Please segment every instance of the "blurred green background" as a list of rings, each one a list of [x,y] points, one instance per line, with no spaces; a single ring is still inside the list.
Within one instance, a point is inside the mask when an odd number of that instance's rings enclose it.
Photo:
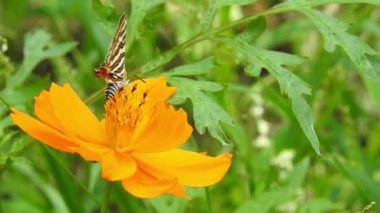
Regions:
[[[93,70],[102,63],[121,12],[128,15],[126,68],[131,79],[161,75],[167,75],[170,84],[178,87],[181,94],[170,100],[187,111],[196,130],[184,148],[214,155],[228,151],[234,154],[233,163],[225,178],[219,183],[206,189],[187,189],[187,194],[193,199],[189,201],[169,196],[142,200],[127,194],[117,182],[111,195],[111,212],[364,212],[376,212],[380,203],[380,82],[378,73],[380,69],[380,2],[376,0],[275,1],[233,0],[188,1],[184,0],[163,1],[83,0],[26,0],[22,1],[0,0],[0,123],[0,212],[98,212],[103,193],[104,184],[99,175],[99,165],[86,162],[77,156],[61,153],[37,143],[10,122],[8,105],[33,114],[34,96],[48,88],[51,82],[69,83],[99,117],[103,116],[103,92],[105,83],[94,76]],[[369,211],[364,208],[372,203],[373,208]]]

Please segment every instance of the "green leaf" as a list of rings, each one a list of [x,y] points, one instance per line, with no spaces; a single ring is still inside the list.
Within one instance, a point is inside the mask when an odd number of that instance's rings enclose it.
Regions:
[[[193,105],[193,116],[195,124],[195,127],[200,134],[204,134],[207,129],[212,137],[213,137],[219,141],[224,145],[229,144],[229,141],[225,135],[220,123],[223,123],[233,126],[234,123],[231,117],[217,104],[209,97],[202,91],[217,91],[223,89],[220,85],[216,83],[204,81],[199,81],[168,75],[168,81],[170,85],[176,86],[177,90],[175,95],[170,102],[177,104],[183,103],[186,99],[190,99]]]
[[[212,0],[204,17],[202,23],[202,31],[205,31],[211,28],[212,23],[217,12],[220,7],[230,5],[244,5],[256,2],[256,0]]]
[[[35,67],[43,60],[48,58],[60,56],[65,54],[76,46],[76,42],[69,42],[63,43],[49,47],[47,47],[52,37],[45,31],[40,29],[33,32],[27,34],[25,38],[25,44],[23,52],[24,56],[23,62],[17,72],[12,76],[8,79],[5,91],[9,91],[21,85],[26,79],[30,74]]]
[[[199,90],[203,90],[211,92],[214,92],[222,90],[224,88],[221,85],[213,82],[205,81],[193,80],[184,78],[176,77],[175,76],[174,81],[176,84],[180,84],[182,82],[176,82],[175,79],[182,81],[184,81],[189,84],[192,84],[192,87],[194,87]],[[186,90],[179,89],[178,91],[177,89],[175,96],[170,99],[170,102],[174,104],[182,104],[189,96],[189,95]],[[172,80],[173,82],[173,76],[169,76],[169,81]]]
[[[364,171],[358,171],[354,168],[350,166],[348,162],[336,156],[333,158],[335,164],[341,172],[353,182],[358,190],[359,191],[368,199],[366,200],[374,201],[378,204],[380,201],[380,188],[377,182],[373,180],[373,178],[371,175]]]
[[[250,69],[246,69],[248,75],[254,76],[257,75],[257,70],[264,68],[268,70],[276,79],[279,83],[282,92],[286,93],[291,100],[293,112],[303,131],[311,143],[316,153],[320,154],[319,145],[319,141],[314,129],[314,121],[311,109],[303,95],[310,95],[311,91],[304,81],[282,66],[285,65],[295,65],[303,62],[304,58],[284,53],[266,50],[253,46],[251,46],[244,42],[238,40],[224,39],[220,40],[235,48],[245,56],[250,62]]]
[[[211,28],[212,22],[213,21],[217,11],[219,9],[220,5],[220,0],[213,0],[211,1],[205,16],[202,21],[202,31],[205,31]]]
[[[58,44],[52,47],[51,47],[45,51],[44,52],[43,54],[44,58],[49,58],[61,56],[67,53],[74,48],[77,44],[77,42],[67,42],[59,44]]]
[[[375,105],[376,105],[378,111],[380,111],[380,86],[379,82],[371,80],[372,79],[364,78],[364,81],[366,88],[373,100]]]
[[[89,175],[87,187],[89,192],[93,192],[95,188],[96,184],[98,184],[99,183],[101,179],[99,174],[101,174],[101,168],[100,164],[91,164],[89,170]]]
[[[93,10],[98,23],[103,27],[108,34],[109,36],[113,37],[114,34],[116,29],[119,18],[119,16],[116,12],[114,8],[111,7],[106,5],[102,5],[99,0],[93,0],[92,3]]]
[[[167,74],[171,75],[182,76],[197,75],[204,74],[209,72],[214,68],[213,57],[209,57],[197,63],[190,64],[174,68]]]
[[[63,168],[62,167],[64,166],[62,162],[57,156],[58,155],[53,156],[53,152],[52,152],[48,150],[50,148],[43,147],[42,152],[43,150],[43,156],[45,157],[52,175],[56,181],[56,187],[59,189],[60,193],[63,197],[65,202],[70,210],[70,212],[85,212],[83,205],[78,205],[78,201],[81,200],[81,195],[78,191],[78,187],[66,187],[69,186],[74,186],[74,182],[66,172],[69,169]]]
[[[296,166],[288,176],[287,179],[288,181],[287,185],[294,190],[295,190],[301,187],[303,180],[304,180],[310,164],[310,161],[308,157],[306,157],[296,165]]]
[[[242,41],[244,41],[249,43],[254,41],[265,31],[266,27],[266,20],[264,16],[261,16],[251,21],[247,24],[247,28],[243,33],[239,34],[236,38]]]
[[[147,14],[149,10],[158,5],[164,3],[164,1],[162,0],[131,0],[132,4],[131,13],[128,20],[127,34],[126,43],[126,51],[128,51],[134,39],[139,38],[138,27],[140,25],[143,20],[143,19]]]
[[[104,52],[108,51],[111,40],[113,37],[115,33],[120,15],[116,13],[115,9],[112,7],[105,4],[102,4],[100,0],[92,0],[92,10],[94,14],[95,19],[96,19],[98,24],[103,28],[106,33],[106,34],[99,30],[95,24],[96,23],[89,23],[93,26],[91,26],[94,36],[94,37],[98,42],[101,48]]]
[[[139,71],[140,74],[145,74],[153,71],[157,69],[167,63],[171,60],[179,53],[180,49],[178,48],[174,48],[169,51],[159,55],[159,56],[149,61],[145,64],[143,65]]]
[[[45,195],[46,199],[50,202],[52,209],[50,209],[54,212],[64,213],[69,212],[70,212],[69,209],[76,212],[84,212],[81,205],[75,205],[75,207],[70,208],[70,206],[66,205],[64,201],[64,198],[60,192],[54,187],[46,183],[46,180],[41,179],[41,176],[27,163],[23,161],[15,161],[13,165],[17,170],[20,173],[27,177],[30,182],[29,184],[33,184],[35,186]],[[70,187],[65,187],[68,188],[72,188]],[[74,197],[71,199],[75,199]]]
[[[306,15],[317,27],[322,34],[325,40],[324,48],[330,52],[334,51],[337,45],[341,46],[347,54],[350,59],[359,69],[365,77],[372,78],[379,78],[379,71],[376,71],[372,66],[366,55],[369,54],[373,55],[378,53],[372,49],[358,37],[350,34],[346,32],[348,26],[342,23],[338,20],[319,11],[308,8],[302,8],[298,10]]]

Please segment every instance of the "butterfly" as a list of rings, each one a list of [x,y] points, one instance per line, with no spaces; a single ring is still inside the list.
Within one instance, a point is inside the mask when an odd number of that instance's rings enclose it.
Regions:
[[[100,67],[95,69],[95,75],[100,78],[106,80],[107,84],[105,91],[106,100],[112,98],[117,91],[123,88],[128,84],[128,80],[126,79],[127,75],[124,65],[125,52],[126,32],[127,19],[124,13],[119,20],[118,25],[113,38],[106,57],[104,63],[100,65]]]

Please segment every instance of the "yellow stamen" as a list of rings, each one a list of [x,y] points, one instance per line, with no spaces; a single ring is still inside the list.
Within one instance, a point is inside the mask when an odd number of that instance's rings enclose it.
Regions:
[[[105,106],[105,110],[106,114],[105,116],[107,129],[107,133],[109,137],[110,146],[114,148],[122,149],[129,141],[119,141],[119,144],[117,144],[118,135],[119,131],[127,131],[132,134],[127,138],[131,138],[133,132],[143,118],[144,114],[142,111],[147,98],[147,91],[143,88],[137,88],[139,84],[135,83],[129,85],[123,89],[119,90],[115,95],[106,102]]]

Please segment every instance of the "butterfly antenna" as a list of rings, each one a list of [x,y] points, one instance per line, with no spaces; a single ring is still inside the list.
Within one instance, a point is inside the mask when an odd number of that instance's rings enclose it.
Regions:
[[[132,74],[134,77],[140,80],[145,83],[146,83],[145,80],[138,76],[134,74]]]

